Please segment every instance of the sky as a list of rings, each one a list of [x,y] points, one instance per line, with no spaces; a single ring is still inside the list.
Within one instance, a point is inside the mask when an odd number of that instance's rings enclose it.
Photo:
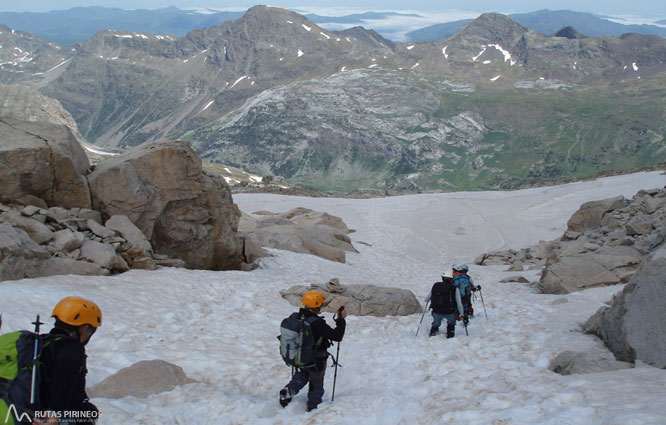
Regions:
[[[295,9],[312,10],[334,6],[341,9],[357,9],[369,11],[386,10],[412,10],[436,12],[443,10],[457,10],[481,12],[499,12],[503,13],[530,12],[540,9],[560,10],[565,9],[602,14],[623,15],[635,15],[647,18],[657,18],[662,19],[666,17],[666,2],[654,0],[637,0],[630,2],[622,0],[543,0],[537,3],[530,0],[509,0],[500,2],[487,0],[464,0],[451,1],[429,0],[413,0],[408,2],[395,0],[338,0],[329,2],[300,0],[276,0],[269,5]],[[68,9],[72,7],[97,5],[127,9],[135,9],[139,3],[141,8],[152,9],[174,6],[182,9],[199,8],[210,8],[244,10],[256,4],[266,4],[259,2],[243,0],[234,2],[214,0],[197,0],[193,1],[171,0],[143,0],[138,3],[132,0],[60,0],[56,3],[51,0],[26,0],[18,2],[13,0],[0,0],[0,11],[44,11]]]
[[[265,194],[234,195],[234,200],[245,213],[261,210],[281,212],[300,206],[340,216],[354,232],[349,235],[359,254],[348,253],[345,265],[309,255],[273,250],[275,256],[261,260],[261,267],[251,272],[230,271],[220,272],[164,268],[157,271],[135,270],[115,276],[58,276],[1,282],[0,297],[4,332],[27,328],[37,313],[48,318],[54,304],[64,296],[75,295],[94,300],[102,310],[104,323],[87,346],[88,387],[141,360],[161,359],[180,366],[196,382],[145,398],[127,397],[116,399],[92,397],[102,413],[99,425],[136,423],[150,425],[270,424],[355,425],[387,425],[391,424],[532,425],[592,424],[618,425],[663,423],[666,412],[666,370],[646,366],[607,372],[562,376],[547,369],[552,358],[569,349],[612,361],[613,356],[599,339],[577,329],[624,285],[588,289],[567,295],[538,294],[529,284],[499,283],[504,277],[520,275],[531,281],[538,281],[540,270],[507,273],[506,266],[475,266],[472,258],[488,249],[519,248],[560,237],[570,216],[583,202],[617,196],[632,197],[638,190],[665,186],[666,176],[659,171],[517,191],[426,194],[369,199],[308,198]],[[451,341],[442,336],[427,337],[431,316],[426,313],[417,338],[420,314],[394,317],[348,316],[346,333],[340,345],[340,367],[337,374],[335,399],[332,403],[333,368],[326,371],[324,401],[316,411],[305,413],[305,392],[299,393],[285,410],[279,406],[277,394],[290,378],[290,370],[279,357],[277,339],[280,321],[298,308],[280,297],[280,291],[293,285],[324,284],[335,276],[343,284],[367,284],[408,289],[422,302],[434,281],[455,262],[468,262],[475,284],[482,285],[483,304],[477,298],[468,337],[459,325]],[[332,326],[331,313],[323,314]],[[453,202],[466,208],[450,208]]]

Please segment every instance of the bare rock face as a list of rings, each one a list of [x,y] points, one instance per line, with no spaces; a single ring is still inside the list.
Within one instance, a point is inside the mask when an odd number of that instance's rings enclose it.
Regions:
[[[99,164],[96,170],[88,176],[92,193],[94,209],[101,211],[105,217],[125,215],[146,235],[156,253],[183,260],[189,268],[218,270],[239,268],[242,260],[242,244],[236,232],[240,214],[232,199],[229,187],[223,180],[203,173],[200,160],[186,142],[173,141],[149,144],[127,154],[110,159]]]
[[[122,369],[115,374],[108,377],[96,385],[88,389],[88,393],[94,398],[104,398],[117,399],[130,396],[141,398],[146,398],[153,394],[170,391],[179,386],[185,385],[196,382],[186,376],[181,367],[162,360],[144,360]]]
[[[0,182],[0,202],[13,203],[32,196],[42,200],[49,206],[60,206],[68,208],[78,207],[91,208],[90,192],[84,175],[89,167],[89,163],[85,153],[69,127],[57,124],[23,121],[5,117],[0,119]]]
[[[584,332],[596,334],[603,340],[619,361],[633,362],[638,360],[660,368],[666,368],[666,319],[666,250],[666,245],[662,245],[653,255],[642,264],[639,270],[621,292],[614,297],[610,306],[603,307],[587,321],[583,328]]]
[[[281,249],[301,253],[316,255],[329,260],[344,263],[346,259],[346,252],[358,252],[353,246],[348,236],[351,232],[340,218],[328,214],[324,212],[318,212],[304,208],[296,208],[285,213],[280,214],[263,211],[256,213],[260,218],[256,219],[244,214],[238,227],[244,238],[252,244],[267,248]]]
[[[312,285],[308,287],[301,285],[294,286],[282,292],[282,297],[286,299],[294,306],[301,306],[303,293],[314,289],[324,294],[325,302],[321,311],[328,312],[336,312],[339,307],[344,305],[348,314],[363,316],[367,315],[374,316],[401,316],[424,312],[422,307],[412,292],[406,289],[381,287],[370,285],[357,284],[353,285],[341,285],[338,279],[334,278],[324,285]]]

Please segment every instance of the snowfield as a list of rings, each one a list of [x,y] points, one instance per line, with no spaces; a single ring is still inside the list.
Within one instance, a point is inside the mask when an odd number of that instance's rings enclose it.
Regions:
[[[541,271],[505,272],[506,266],[483,267],[472,265],[476,255],[489,250],[524,247],[562,235],[569,217],[584,202],[620,195],[630,198],[639,190],[665,186],[666,177],[657,171],[558,186],[517,191],[429,194],[362,200],[330,198],[307,198],[260,194],[235,195],[234,200],[245,213],[261,210],[283,212],[295,207],[305,207],[339,216],[356,232],[350,235],[360,254],[348,254],[345,265],[306,255],[274,250],[274,257],[261,260],[261,268],[252,272],[216,272],[165,268],[154,272],[134,270],[114,277],[59,276],[0,283],[0,309],[4,314],[3,332],[27,328],[37,312],[47,318],[56,302],[67,294],[94,299],[103,310],[104,323],[88,346],[88,386],[139,360],[162,359],[180,365],[195,383],[147,398],[93,399],[102,412],[100,424],[380,424],[611,424],[666,424],[666,370],[645,366],[615,372],[562,376],[546,369],[551,359],[564,350],[589,351],[613,359],[600,340],[577,329],[622,286],[596,288],[566,295],[542,295],[526,284],[498,283],[502,278],[519,274],[535,282]],[[475,283],[481,285],[488,317],[487,321],[479,298],[475,303],[476,317],[470,323],[468,337],[459,325],[454,339],[427,336],[431,318],[427,313],[418,336],[414,337],[421,314],[401,317],[348,317],[347,332],[340,346],[340,362],[334,404],[330,401],[334,369],[328,368],[324,401],[316,411],[305,413],[305,393],[298,394],[287,408],[279,407],[278,392],[291,377],[278,352],[279,322],[296,308],[281,298],[279,291],[296,284],[324,283],[335,276],[344,284],[361,283],[410,288],[421,301],[442,272],[460,260],[469,263]]]

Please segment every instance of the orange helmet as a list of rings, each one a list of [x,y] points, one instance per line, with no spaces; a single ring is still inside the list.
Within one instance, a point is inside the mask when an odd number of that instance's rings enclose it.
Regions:
[[[58,302],[52,313],[52,317],[56,317],[60,321],[66,324],[74,326],[80,326],[86,324],[90,325],[96,328],[102,326],[102,313],[100,309],[94,302],[78,297],[71,296],[64,298]]]
[[[321,307],[324,303],[325,299],[324,300],[324,296],[321,292],[315,291],[307,291],[303,296],[302,301],[304,306],[310,308],[317,308]]]

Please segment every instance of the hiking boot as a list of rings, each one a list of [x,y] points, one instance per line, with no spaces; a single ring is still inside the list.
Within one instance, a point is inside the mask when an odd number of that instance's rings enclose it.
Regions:
[[[312,405],[308,404],[306,410],[308,412],[312,411],[313,410],[317,409],[317,406],[316,405]]]
[[[285,407],[291,402],[293,394],[291,392],[288,387],[284,387],[279,393],[280,399],[279,397],[280,406]]]
[[[447,325],[447,338],[453,338],[455,334],[455,325]]]
[[[429,335],[431,337],[437,335],[438,331],[438,327],[431,327]]]

